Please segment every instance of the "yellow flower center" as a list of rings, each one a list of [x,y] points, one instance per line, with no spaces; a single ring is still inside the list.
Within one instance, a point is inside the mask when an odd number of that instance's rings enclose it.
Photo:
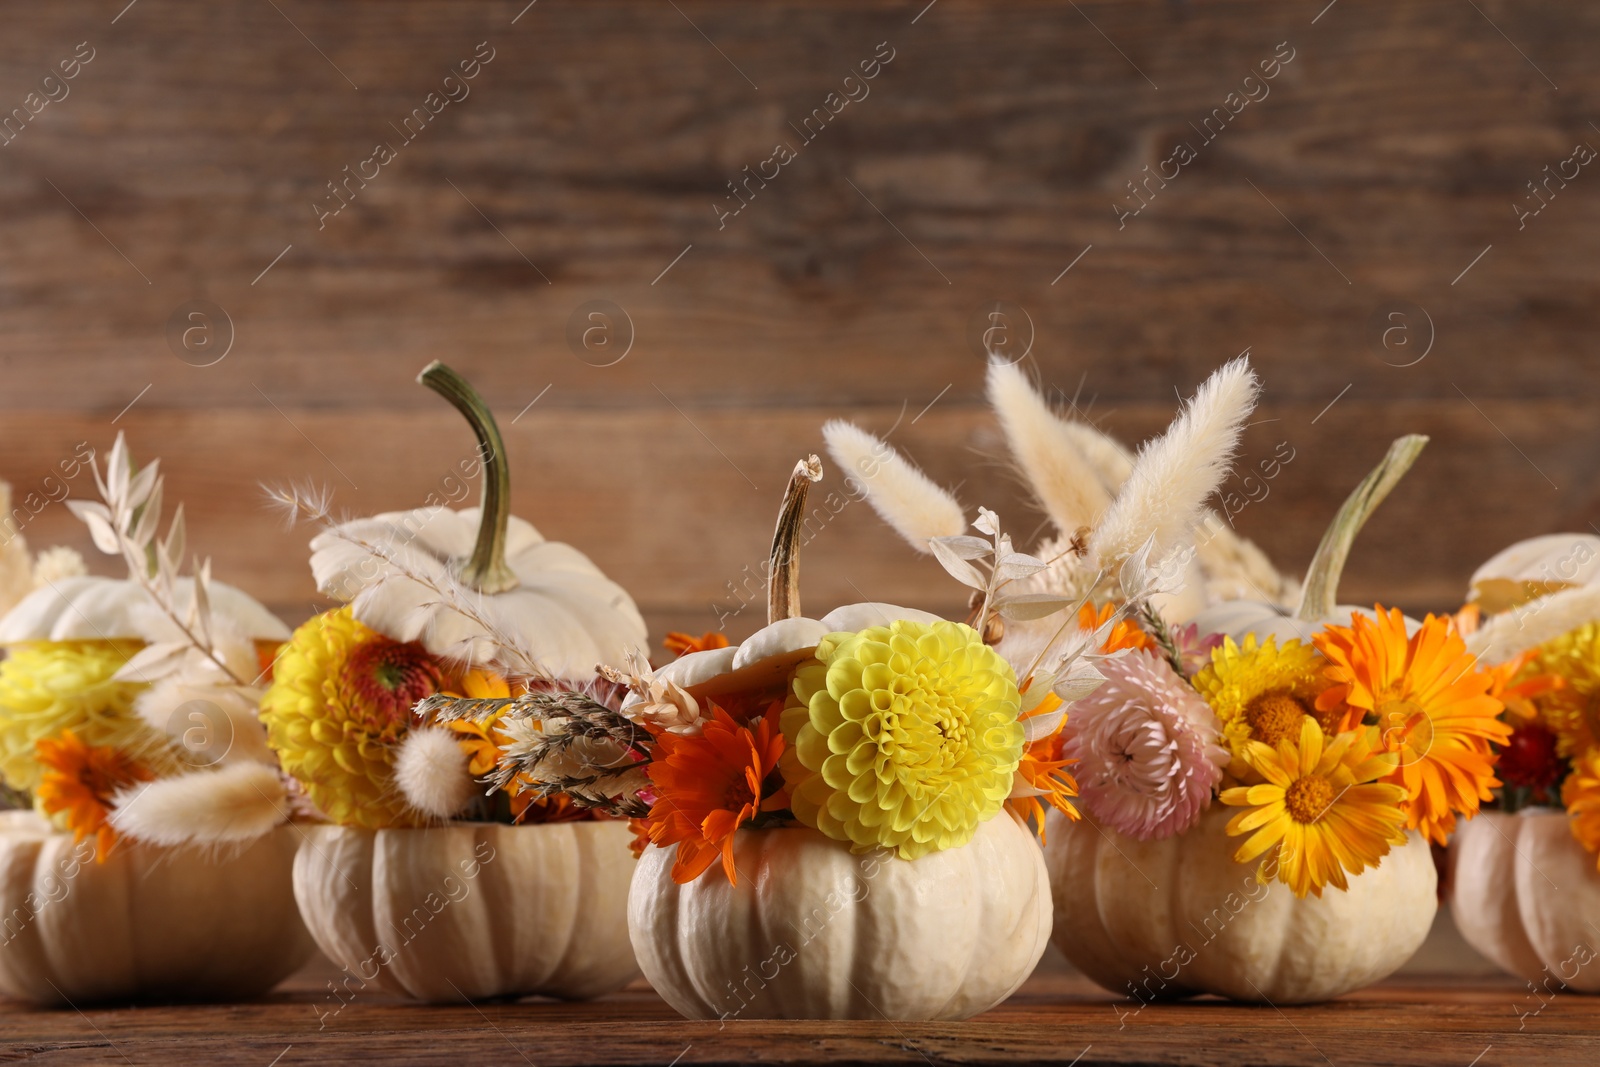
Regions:
[[[1250,728],[1252,737],[1274,747],[1283,741],[1298,738],[1302,716],[1310,713],[1306,705],[1286,690],[1274,689],[1259,694],[1247,703],[1244,710],[1244,716]]]
[[[1285,805],[1291,818],[1302,824],[1314,823],[1325,813],[1336,797],[1334,788],[1326,778],[1319,775],[1312,775],[1296,779],[1285,789]]]

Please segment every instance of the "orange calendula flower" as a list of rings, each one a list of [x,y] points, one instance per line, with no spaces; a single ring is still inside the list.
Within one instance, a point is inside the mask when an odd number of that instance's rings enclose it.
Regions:
[[[659,734],[654,761],[647,770],[657,794],[647,823],[650,841],[660,847],[679,845],[671,874],[676,883],[685,884],[702,875],[719,857],[730,883],[738,884],[732,855],[735,831],[763,811],[785,807],[788,799],[781,790],[763,800],[763,785],[776,768],[786,745],[778,724],[782,703],[776,701],[753,726],[742,726],[720,707],[713,707],[714,716],[699,735]]]
[[[1508,714],[1516,721],[1533,722],[1539,719],[1538,699],[1560,688],[1566,683],[1559,676],[1541,672],[1529,665],[1536,656],[1536,650],[1528,650],[1502,663],[1485,669],[1491,679],[1490,696],[1502,701]]]
[[[505,740],[498,728],[498,723],[504,714],[502,710],[482,720],[460,719],[447,722],[447,727],[457,735],[458,744],[469,760],[469,771],[475,778],[487,775],[496,768]],[[451,694],[475,699],[506,698],[512,695],[506,680],[493,673],[472,669],[446,691]]]
[[[118,837],[107,821],[116,794],[138,783],[151,780],[153,774],[115,747],[86,745],[70,730],[65,730],[56,738],[42,738],[36,744],[37,759],[43,771],[35,792],[41,807],[49,815],[62,815],[76,842],[91,836],[95,837],[97,862],[104,862]]]
[[[1157,650],[1156,643],[1152,637],[1127,618],[1122,618],[1115,623],[1101,648],[1102,653],[1108,654],[1126,649]],[[1107,602],[1097,610],[1092,603],[1085,603],[1079,608],[1078,623],[1081,630],[1093,630],[1110,620],[1115,611],[1115,606]]]
[[[1041,841],[1045,840],[1045,803],[1055,808],[1074,821],[1082,817],[1069,799],[1078,795],[1078,783],[1066,768],[1075,761],[1065,757],[1063,732],[1067,716],[1060,715],[1052,731],[1026,744],[1018,766],[1012,795],[1006,802],[1007,809],[1025,824],[1033,823]],[[1025,728],[1030,720],[1047,718],[1058,713],[1063,701],[1054,692],[1046,695],[1036,707],[1019,716]]]
[[[1574,761],[1573,771],[1567,778],[1562,789],[1562,802],[1569,815],[1569,826],[1575,838],[1591,853],[1600,853],[1600,751],[1592,750]]]
[[[726,635],[718,631],[709,631],[698,637],[683,632],[673,631],[666,634],[662,644],[666,650],[679,657],[695,652],[718,649],[728,647],[730,642]]]
[[[1505,744],[1512,728],[1498,718],[1505,705],[1490,693],[1495,681],[1489,672],[1479,669],[1449,617],[1427,616],[1415,635],[1408,638],[1402,612],[1377,608],[1377,619],[1355,614],[1351,627],[1328,626],[1313,639],[1329,662],[1324,674],[1333,684],[1316,699],[1319,711],[1344,703],[1374,718],[1381,748],[1399,754],[1399,767],[1388,780],[1404,786],[1408,795],[1407,825],[1443,846],[1458,814],[1471,817],[1499,784],[1489,743]]]

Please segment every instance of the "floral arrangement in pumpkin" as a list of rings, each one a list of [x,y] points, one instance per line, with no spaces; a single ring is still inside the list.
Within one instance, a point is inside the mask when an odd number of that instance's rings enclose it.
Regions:
[[[1077,623],[1071,640],[1094,649],[1097,683],[1074,695],[1049,743],[1051,756],[1076,778],[1077,804],[1100,824],[1142,841],[1170,837],[1193,828],[1213,802],[1240,808],[1228,831],[1245,838],[1235,859],[1284,882],[1299,896],[1348,886],[1347,877],[1375,864],[1412,829],[1442,844],[1458,815],[1470,816],[1492,793],[1502,685],[1469,656],[1455,619],[1430,617],[1417,628],[1396,610],[1332,617],[1332,588],[1355,531],[1421,449],[1421,438],[1404,438],[1348,502],[1300,590],[1244,540],[1211,552],[1211,572],[1194,570],[1207,529],[1205,503],[1221,483],[1256,397],[1255,377],[1240,359],[1216,371],[1164,435],[1146,445],[1108,495],[1104,469],[1084,459],[1106,450],[1084,427],[1054,414],[1014,368],[991,368],[990,391],[1025,483],[1063,533],[1073,520],[1083,525],[1041,548],[1049,567],[1030,579],[1034,600],[1047,610],[1066,606]],[[833,453],[863,483],[867,498],[890,525],[961,578],[944,533],[960,516],[959,505],[883,442],[845,423],[827,428]],[[1261,591],[1263,621],[1287,614],[1287,599],[1318,605],[1302,637],[1240,634],[1240,640],[1171,618],[1200,605],[1172,590],[1198,576],[1217,591],[1203,600],[1226,607],[1229,583],[1240,581]],[[1024,618],[991,626],[998,648],[1024,680],[1069,641],[1066,628]],[[1132,558],[1134,574],[1162,576],[1154,586],[1131,585],[1120,564]]]
[[[814,621],[799,615],[798,547],[809,486],[823,475],[813,455],[794,469],[774,536],[770,564],[768,626],[738,648],[719,636],[678,643],[685,655],[653,674],[640,657],[603,675],[628,691],[619,709],[581,693],[548,691],[488,699],[430,698],[418,709],[452,724],[495,721],[510,737],[491,782],[634,820],[637,848],[677,846],[671,877],[686,884],[716,867],[735,885],[734,836],[742,830],[794,826],[811,828],[859,853],[883,849],[905,861],[967,844],[982,823],[1007,811],[1019,819],[1042,815],[1043,802],[1068,810],[1076,787],[1057,746],[1066,702],[1098,683],[1098,652],[1084,639],[1018,684],[1017,673],[974,626],[882,604],[849,605]],[[972,534],[946,538],[939,547],[953,571],[978,589],[984,615],[1038,617],[1063,610],[1065,600],[1020,591],[1020,582],[1047,564],[1015,550],[994,513],[981,509]],[[1100,628],[1109,632],[1122,621],[1122,610],[1111,611]],[[1126,566],[1127,581],[1139,582],[1137,559]]]
[[[41,554],[31,567],[32,587],[0,620],[0,641],[8,652],[0,667],[0,775],[15,798],[79,840],[91,839],[102,862],[124,837],[156,844],[241,844],[279,825],[297,810],[290,783],[279,773],[255,714],[273,651],[288,629],[239,590],[211,581],[209,561],[195,561],[191,575],[182,575],[187,537],[181,504],[161,535],[163,486],[158,460],[138,469],[120,433],[101,472],[97,457],[88,457],[101,501],[67,501],[74,514],[87,524],[97,549],[121,558],[129,568],[127,580],[90,576],[75,551],[59,548]]]
[[[1589,534],[1554,534],[1513,545],[1487,562],[1473,577],[1469,601],[1459,614],[1470,650],[1492,668],[1497,694],[1504,702],[1503,733],[1494,746],[1501,783],[1492,806],[1507,813],[1535,806],[1567,811],[1573,836],[1600,861],[1600,723],[1594,712],[1600,697],[1600,589],[1590,572],[1600,555],[1600,538]]]
[[[511,515],[505,442],[486,405],[465,379],[444,364],[433,363],[417,379],[449,400],[467,418],[478,440],[477,452],[460,466],[463,476],[482,474],[482,507],[457,511],[431,499],[420,509],[336,522],[327,493],[307,488],[268,489],[290,516],[322,527],[312,542],[312,565],[320,590],[348,603],[316,615],[296,629],[279,656],[260,711],[269,744],[284,768],[326,818],[338,824],[376,829],[433,826],[448,820],[531,823],[593,818],[602,813],[513,775],[488,792],[483,782],[527,741],[523,723],[499,714],[447,722],[418,709],[431,696],[500,701],[533,695],[571,700],[614,713],[624,690],[596,673],[597,663],[622,663],[643,645],[646,629],[630,597],[574,548],[543,539],[530,523]]]

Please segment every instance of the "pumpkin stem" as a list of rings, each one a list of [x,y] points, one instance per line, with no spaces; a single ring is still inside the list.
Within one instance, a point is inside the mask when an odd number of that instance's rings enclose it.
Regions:
[[[799,616],[801,612],[799,590],[799,547],[807,496],[811,484],[821,479],[823,474],[819,458],[814,454],[797,463],[787,487],[774,535],[769,558],[768,623]]]
[[[491,595],[514,589],[521,583],[505,561],[505,549],[510,511],[510,484],[503,440],[495,420],[480,396],[461,374],[436,359],[420,373],[417,380],[445,398],[466,417],[477,439],[483,467],[480,518],[475,544],[470,556],[453,564],[457,578],[476,591]]]
[[[1412,434],[1395,439],[1386,454],[1348,496],[1328,527],[1317,549],[1304,580],[1301,599],[1294,617],[1304,621],[1320,621],[1329,618],[1336,608],[1338,584],[1355,537],[1372,513],[1411,467],[1428,441],[1427,436]]]

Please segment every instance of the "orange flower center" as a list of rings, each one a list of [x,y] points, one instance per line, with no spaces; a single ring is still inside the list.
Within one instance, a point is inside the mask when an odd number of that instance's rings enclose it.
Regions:
[[[1302,824],[1316,823],[1337,797],[1332,784],[1319,774],[1296,779],[1285,789],[1285,804],[1291,818]]]
[[[1380,744],[1386,751],[1402,753],[1401,766],[1409,765],[1426,757],[1434,742],[1434,722],[1419,705],[1412,701],[1394,700],[1378,704],[1377,715]]]
[[[1311,712],[1308,707],[1286,690],[1276,689],[1259,694],[1247,703],[1244,710],[1244,717],[1250,728],[1252,737],[1272,746],[1276,746],[1283,741],[1298,737],[1302,717]]]
[[[368,711],[377,727],[403,725],[408,722],[413,706],[419,701],[440,691],[444,686],[443,674],[438,664],[420,644],[397,642],[379,637],[356,646],[344,665],[341,679],[347,689],[353,692],[355,706]]]

